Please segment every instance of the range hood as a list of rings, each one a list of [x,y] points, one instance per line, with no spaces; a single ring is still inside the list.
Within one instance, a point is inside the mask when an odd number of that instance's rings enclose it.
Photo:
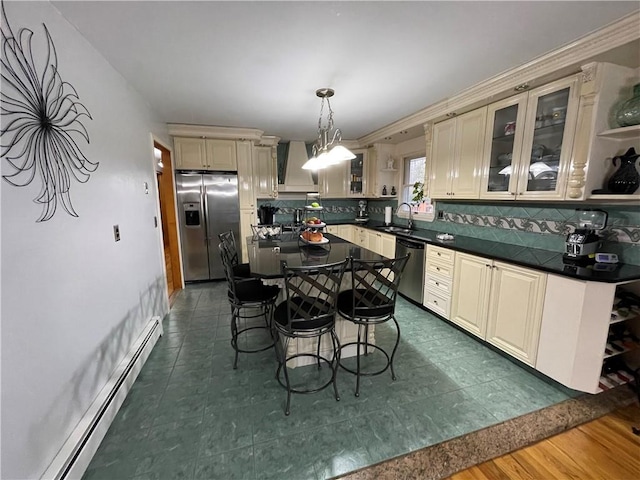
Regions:
[[[304,192],[317,191],[318,185],[314,181],[311,171],[302,169],[302,167],[308,160],[307,148],[305,142],[301,141],[291,141],[289,144],[285,167],[284,184],[278,184],[278,191],[283,192]]]

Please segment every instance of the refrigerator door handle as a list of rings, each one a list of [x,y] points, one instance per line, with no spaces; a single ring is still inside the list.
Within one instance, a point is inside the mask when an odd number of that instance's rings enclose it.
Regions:
[[[201,196],[203,200],[203,212],[209,212],[207,186],[205,185],[201,187]],[[206,213],[203,217],[206,225],[205,236],[204,241],[207,246],[211,244],[211,237],[208,235],[209,231],[208,219]]]

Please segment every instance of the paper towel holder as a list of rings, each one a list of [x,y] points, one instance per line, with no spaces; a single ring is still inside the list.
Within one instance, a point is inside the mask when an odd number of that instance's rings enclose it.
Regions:
[[[385,211],[384,222],[385,226],[388,226],[392,224],[392,208],[391,206],[387,206],[385,207]]]

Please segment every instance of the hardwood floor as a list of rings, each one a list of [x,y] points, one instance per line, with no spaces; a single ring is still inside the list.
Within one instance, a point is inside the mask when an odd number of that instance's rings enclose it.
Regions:
[[[574,479],[587,480],[591,479],[624,480],[640,479],[640,436],[633,434],[632,427],[640,428],[640,406],[636,403],[595,420],[525,448],[475,466],[449,477],[452,480],[501,480],[528,479],[532,480],[565,479]]]

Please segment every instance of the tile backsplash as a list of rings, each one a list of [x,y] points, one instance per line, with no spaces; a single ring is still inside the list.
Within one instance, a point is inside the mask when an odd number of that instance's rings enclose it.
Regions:
[[[592,208],[605,210],[609,214],[606,228],[601,232],[604,242],[602,251],[618,254],[622,262],[632,264],[640,265],[640,210],[637,205],[596,205],[528,204],[508,205],[502,204],[437,202],[437,211],[441,212],[442,218],[421,226],[450,233],[471,236],[499,242],[514,244],[555,251],[563,252],[566,235],[575,230],[577,223],[576,208]]]
[[[576,208],[593,208],[605,210],[609,215],[607,225],[602,234],[604,241],[603,251],[617,254],[624,263],[640,265],[640,209],[637,204],[621,205],[588,205],[539,204],[471,203],[437,202],[436,209],[443,217],[432,222],[415,221],[416,227],[479,238],[504,243],[513,244],[554,251],[563,252],[566,235],[574,230],[577,225]],[[357,213],[358,199],[345,199],[343,200],[323,200],[326,221],[352,221]],[[293,209],[304,207],[304,200],[276,200],[270,202],[260,201],[259,205],[269,203],[280,208],[275,220],[281,222],[290,221],[293,215]],[[372,220],[384,220],[384,206],[392,206],[395,212],[397,200],[368,200],[368,212]]]

